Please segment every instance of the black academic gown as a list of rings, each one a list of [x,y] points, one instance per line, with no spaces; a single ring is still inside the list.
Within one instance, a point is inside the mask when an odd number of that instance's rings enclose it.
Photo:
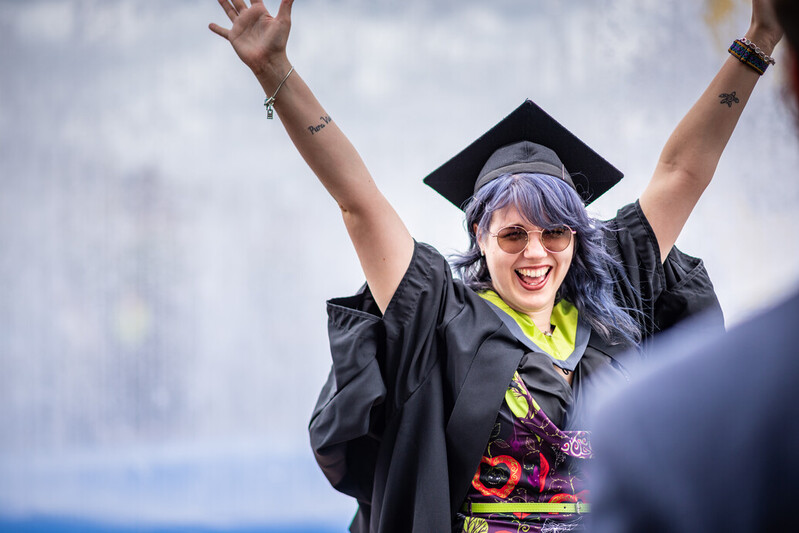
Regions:
[[[311,443],[320,466],[334,488],[357,499],[360,506],[350,530],[354,532],[450,532],[455,514],[462,503],[479,462],[510,381],[529,349],[512,333],[486,301],[453,277],[445,259],[430,246],[417,243],[408,269],[382,318],[366,286],[355,296],[328,301],[329,333],[333,365],[310,422]],[[622,305],[640,311],[637,316],[646,337],[686,316],[707,308],[721,312],[702,262],[674,249],[662,266],[655,236],[637,203],[624,207],[608,225],[605,245],[623,263],[628,280],[618,282],[617,298]],[[588,345],[605,360],[604,366],[624,375],[634,361],[592,334]],[[582,362],[577,367],[581,383],[591,382]],[[573,398],[585,397],[577,389]]]

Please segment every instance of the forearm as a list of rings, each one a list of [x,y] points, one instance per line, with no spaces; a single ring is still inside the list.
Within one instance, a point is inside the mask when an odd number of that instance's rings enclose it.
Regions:
[[[716,167],[760,76],[755,70],[730,55],[707,89],[679,124],[669,139],[662,152],[658,164],[659,170],[664,173],[679,173],[678,179],[689,180],[689,185],[700,194],[712,179]],[[747,38],[754,42],[767,54],[771,54],[776,43],[775,37],[753,25],[746,34]]]
[[[249,6],[242,0],[218,0],[233,25],[229,30],[212,22],[208,29],[229,41],[239,57],[254,73],[299,152],[323,185],[339,204],[344,220],[375,300],[382,311],[388,305],[410,261],[413,251],[413,240],[398,215],[377,188],[358,153],[320,104],[298,73],[292,71],[286,55],[286,45],[290,30],[292,0],[282,0],[277,15],[273,17],[261,2],[252,1]]]
[[[316,98],[296,70],[286,80],[275,99],[274,108],[296,148],[323,185],[345,212],[356,212],[364,208],[372,196],[379,193],[366,167],[357,151]],[[291,67],[288,59],[281,59],[254,72],[266,95],[271,96]]]
[[[757,71],[730,55],[707,89],[673,132],[663,150],[650,182],[640,197],[640,205],[654,231],[660,247],[661,259],[665,260],[699,198],[712,179],[721,156],[735,128],[743,110],[760,76]],[[777,32],[760,29],[757,24],[753,24],[745,36],[755,43],[767,54],[771,54],[781,35]]]
[[[373,295],[381,310],[385,310],[410,261],[413,250],[413,240],[399,216],[377,187],[361,158],[354,147],[317,100],[310,89],[296,71],[288,75],[275,100],[274,107],[295,146],[309,166],[340,207],[344,221]],[[292,67],[286,59],[254,72],[267,95],[271,96]]]

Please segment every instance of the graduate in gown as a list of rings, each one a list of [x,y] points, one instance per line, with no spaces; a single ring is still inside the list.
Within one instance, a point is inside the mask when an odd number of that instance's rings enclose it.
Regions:
[[[717,301],[702,262],[673,248],[676,238],[708,182],[756,81],[739,61],[728,62],[673,133],[642,196],[605,223],[588,217],[585,207],[619,180],[622,174],[529,100],[425,179],[428,184],[465,212],[471,247],[449,264],[433,247],[415,241],[371,177],[358,154],[290,64],[285,50],[291,23],[291,0],[284,0],[274,17],[260,1],[218,0],[233,25],[228,29],[212,23],[211,30],[227,39],[264,88],[268,111],[277,113],[294,144],[339,206],[367,282],[355,296],[328,301],[329,332],[333,366],[310,423],[311,445],[323,471],[335,488],[358,499],[359,509],[350,529],[356,532],[477,532],[574,530],[580,528],[591,501],[583,466],[593,455],[585,420],[594,391],[616,387],[634,373],[639,347],[649,336],[700,310],[716,314],[715,325],[722,324]],[[746,37],[767,47],[771,29],[757,23],[757,15]],[[736,90],[738,105],[720,105],[718,95]],[[311,128],[323,116],[325,128]]]

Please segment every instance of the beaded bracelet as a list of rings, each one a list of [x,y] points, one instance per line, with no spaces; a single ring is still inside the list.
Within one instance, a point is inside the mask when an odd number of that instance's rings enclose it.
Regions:
[[[769,56],[754,43],[750,40],[745,37],[739,39],[742,43],[751,49],[762,59],[771,65],[775,65],[776,62],[773,57]]]
[[[775,64],[774,59],[767,55],[758,47],[748,39],[745,38],[734,41],[728,50],[729,53],[754,70],[760,75],[763,75],[769,64]]]

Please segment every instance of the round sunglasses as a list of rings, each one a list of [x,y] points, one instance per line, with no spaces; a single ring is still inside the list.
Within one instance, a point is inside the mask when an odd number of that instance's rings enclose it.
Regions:
[[[517,254],[525,250],[529,241],[529,233],[538,233],[539,240],[544,249],[553,253],[564,251],[570,244],[573,236],[577,232],[565,225],[556,227],[540,230],[526,230],[520,226],[509,226],[502,228],[496,233],[488,233],[492,236],[496,238],[499,246],[504,252],[511,254]]]

